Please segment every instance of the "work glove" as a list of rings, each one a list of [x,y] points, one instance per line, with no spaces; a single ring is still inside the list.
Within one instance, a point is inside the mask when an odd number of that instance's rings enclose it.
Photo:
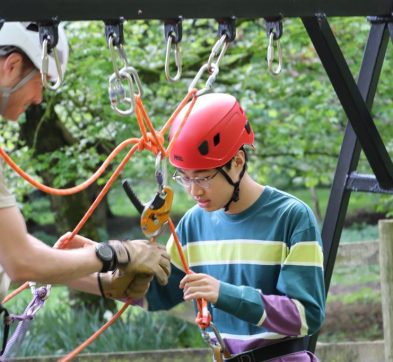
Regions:
[[[115,251],[118,269],[126,273],[147,274],[153,274],[161,285],[167,285],[171,269],[170,258],[166,251],[164,246],[156,243],[152,244],[145,240],[128,240],[126,241],[110,240],[109,243]]]
[[[108,298],[121,299],[127,298],[136,299],[141,299],[147,292],[149,288],[151,280],[153,279],[153,275],[145,274],[125,273],[119,270],[113,271],[115,272],[98,273],[98,282],[100,291],[103,296]]]

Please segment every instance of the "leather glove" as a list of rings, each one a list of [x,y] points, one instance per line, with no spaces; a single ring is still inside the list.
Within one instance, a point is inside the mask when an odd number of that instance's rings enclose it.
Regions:
[[[146,240],[128,240],[126,241],[110,240],[109,243],[115,251],[117,262],[117,267],[122,271],[126,273],[149,274],[153,274],[161,285],[167,285],[171,269],[170,258],[166,251],[164,246],[156,243],[151,244]]]
[[[103,296],[108,298],[121,299],[125,298],[140,299],[146,294],[149,288],[151,280],[153,279],[153,275],[143,274],[127,273],[117,270],[113,272],[101,273],[97,273],[98,282],[101,294]]]

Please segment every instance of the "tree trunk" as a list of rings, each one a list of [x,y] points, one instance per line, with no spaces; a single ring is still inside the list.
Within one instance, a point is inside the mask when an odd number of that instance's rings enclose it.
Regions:
[[[43,119],[45,111],[41,106],[33,106],[26,113],[26,122],[22,124],[20,132],[21,139],[24,140],[29,147],[34,148],[34,155],[49,154],[63,147],[77,142],[61,122],[53,108],[49,111],[50,117]],[[66,196],[50,196],[51,209],[54,213],[55,220],[55,224],[58,236],[74,229],[98,194],[99,189],[95,183],[87,189],[74,195]],[[100,241],[99,234],[100,227],[106,235],[106,218],[108,205],[106,199],[104,199],[84,226],[80,234],[97,241]],[[113,309],[115,305],[113,301],[105,299],[103,304],[102,298],[75,291],[70,291],[70,297],[73,298],[72,304],[75,306],[83,306],[91,309],[95,309],[99,308],[102,312],[106,309]],[[51,186],[56,175],[49,169],[38,173],[46,185]],[[70,180],[66,187],[74,186],[73,182]]]

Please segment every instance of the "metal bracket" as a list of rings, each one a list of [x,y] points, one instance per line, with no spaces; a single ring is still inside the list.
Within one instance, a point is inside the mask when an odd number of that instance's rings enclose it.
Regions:
[[[58,22],[47,22],[43,23],[39,22],[38,25],[39,37],[41,44],[43,43],[45,39],[47,40],[48,44],[48,53],[50,53],[52,49],[54,49],[56,46],[58,42]]]
[[[235,40],[236,36],[236,18],[234,17],[230,17],[228,18],[223,18],[217,19],[219,25],[218,26],[218,37],[221,38],[221,36],[225,34],[226,36],[226,40],[227,42],[231,42]]]
[[[368,16],[367,19],[371,24],[376,24],[389,23],[393,23],[393,16]]]
[[[164,31],[166,42],[171,34],[172,38],[172,44],[176,44],[182,41],[182,17],[178,17],[177,19],[169,19],[164,21]]]
[[[105,36],[108,44],[109,37],[112,36],[113,40],[113,44],[114,46],[118,46],[124,43],[124,38],[123,27],[124,19],[125,18],[121,17],[119,19],[115,20],[109,20],[105,21]]]
[[[276,40],[280,39],[282,35],[283,31],[282,18],[280,17],[272,18],[268,17],[270,18],[265,18],[266,30],[266,31],[268,38],[272,32],[274,34],[273,39]]]

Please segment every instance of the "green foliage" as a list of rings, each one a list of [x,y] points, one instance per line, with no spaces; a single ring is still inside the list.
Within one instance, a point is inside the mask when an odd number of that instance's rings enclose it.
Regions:
[[[286,19],[284,23],[284,34],[281,40],[284,61],[282,73],[277,77],[271,76],[267,69],[266,60],[267,39],[262,22],[258,20],[243,20],[238,22],[237,37],[224,56],[214,90],[232,93],[239,98],[253,126],[256,136],[256,151],[251,154],[250,172],[260,181],[282,188],[326,186],[330,184],[334,171],[345,126],[347,121],[331,85],[299,19]],[[43,170],[50,167],[57,175],[52,186],[57,187],[80,183],[93,173],[109,152],[124,139],[140,135],[135,116],[121,117],[111,110],[107,93],[108,79],[113,70],[110,54],[105,42],[103,22],[72,22],[67,25],[67,32],[70,43],[71,54],[64,84],[58,92],[46,92],[46,103],[53,103],[57,113],[66,128],[77,142],[66,148],[38,158],[32,158],[30,152],[17,143],[17,137],[11,135],[13,131],[5,130],[2,142],[8,150],[14,149],[14,156],[23,168],[34,174],[34,170]],[[206,62],[216,38],[216,22],[212,20],[186,20],[183,24],[183,41],[182,45],[183,73],[181,81],[174,83],[166,82],[164,74],[165,41],[161,22],[155,21],[138,21],[126,22],[124,26],[125,48],[129,63],[137,70],[142,82],[144,104],[156,128],[160,128],[170,116],[187,91],[188,86],[201,66]],[[362,52],[370,26],[364,18],[329,19],[353,74],[359,71]],[[389,149],[393,148],[392,108],[386,94],[391,94],[391,60],[387,57],[373,110],[378,126]],[[147,180],[154,179],[154,160],[148,152],[137,152],[123,173],[122,177],[130,177],[135,184],[143,184]],[[124,152],[115,159],[99,181],[102,185],[108,178],[110,171],[120,162]],[[24,187],[13,177],[12,182],[19,190],[19,197],[32,188]],[[360,164],[360,170],[370,172],[367,162],[363,157]],[[391,207],[390,199],[379,206],[385,210]],[[202,88],[205,76],[197,86]]]
[[[195,347],[206,347],[201,337],[197,326],[174,317],[165,312],[147,312],[138,307],[130,307],[122,316],[120,320],[115,323],[87,348],[85,352],[99,352],[130,351]],[[36,315],[30,326],[21,346],[18,352],[18,356],[32,356],[60,354],[66,354],[78,346],[106,322],[101,320],[97,312],[91,312],[87,310],[81,310],[77,311],[70,308],[67,296],[67,290],[63,287],[54,287],[45,305]],[[28,304],[30,297],[29,293],[25,292],[9,303],[8,308],[13,312],[21,313]],[[108,319],[113,315],[108,311],[104,316]],[[119,308],[122,303],[118,303]]]

